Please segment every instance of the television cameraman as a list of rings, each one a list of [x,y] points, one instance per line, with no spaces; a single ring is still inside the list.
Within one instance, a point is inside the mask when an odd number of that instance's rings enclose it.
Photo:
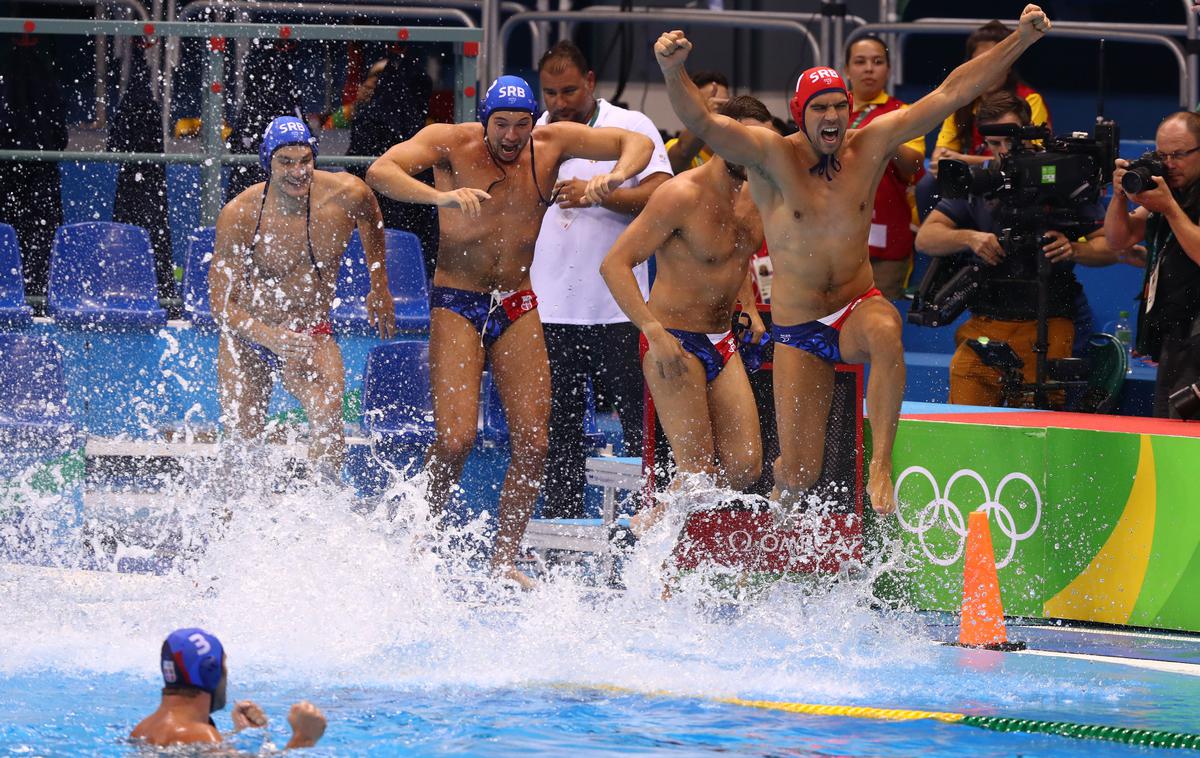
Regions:
[[[992,341],[1006,341],[1024,362],[1022,372],[1025,383],[1036,381],[1037,293],[1036,259],[1019,251],[1005,250],[1001,243],[1001,225],[997,215],[999,201],[972,195],[963,199],[942,199],[920,227],[915,248],[936,258],[969,252],[984,264],[985,277],[979,289],[967,303],[972,316],[955,332],[956,349],[950,365],[949,403],[996,407],[1005,399],[999,371],[986,365],[967,342],[984,336]],[[1084,237],[1074,241],[1058,230],[1046,231],[1041,249],[1052,264],[1049,282],[1048,359],[1071,357],[1075,330],[1074,323],[1081,288],[1073,272],[1075,262],[1093,266],[1107,265],[1116,261],[1100,230],[1104,209],[1099,203],[1089,203],[1078,209],[1080,216],[1096,228]],[[979,127],[1003,124],[1027,126],[1032,122],[1028,102],[1003,89],[983,96],[976,115]],[[998,160],[1012,149],[1010,137],[985,137],[987,147]],[[1063,392],[1050,393],[1051,404],[1062,405]]]
[[[1133,163],[1118,159],[1114,173],[1114,192],[1105,217],[1105,233],[1115,247],[1146,240],[1148,251],[1137,328],[1137,351],[1159,362],[1152,413],[1157,417],[1181,417],[1168,399],[1174,391],[1196,381],[1200,372],[1200,279],[1200,226],[1196,225],[1200,212],[1200,114],[1184,111],[1169,114],[1156,129],[1155,152]],[[1122,185],[1130,168],[1146,165],[1139,178],[1150,188],[1132,195]],[[1140,206],[1128,213],[1128,199]],[[1152,186],[1145,182],[1147,172]]]

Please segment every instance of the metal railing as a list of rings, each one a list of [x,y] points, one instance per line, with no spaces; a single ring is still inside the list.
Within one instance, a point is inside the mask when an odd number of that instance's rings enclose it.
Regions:
[[[500,27],[498,38],[499,44],[488,54],[486,62],[487,82],[500,76],[509,38],[518,24],[542,21],[558,21],[576,23],[615,22],[641,24],[656,24],[665,29],[668,23],[677,22],[700,26],[717,26],[767,30],[791,31],[800,35],[808,44],[814,63],[821,61],[821,48],[815,36],[799,21],[770,14],[768,18],[757,12],[722,11],[718,12],[690,10],[649,8],[642,12],[620,12],[587,9],[575,11],[529,11],[511,15]]]
[[[1200,18],[1194,5],[1194,0],[1180,0],[1184,15],[1187,41],[1185,47],[1187,77],[1192,87],[1188,98],[1192,108],[1200,97],[1200,66]],[[899,0],[880,0],[880,22],[886,24],[898,23],[900,18],[898,12]],[[892,70],[893,80],[892,84],[903,81],[903,57],[897,54],[894,58],[895,65]],[[1119,26],[1107,25],[1115,31],[1144,31],[1141,24],[1123,24]],[[903,43],[896,39],[890,45],[898,51]],[[1056,28],[1060,22],[1055,22]]]
[[[1098,33],[1096,37],[1115,41],[1148,42],[1150,40],[1119,40],[1118,34],[1133,33],[1170,38],[1183,38],[1195,41],[1197,30],[1197,13],[1189,12],[1187,24],[1163,24],[1143,23],[1115,25],[1111,23],[1095,22],[1054,21],[1050,38],[1058,37],[1069,31],[1093,31]],[[1187,101],[1191,103],[1188,108],[1194,107],[1200,97],[1200,70],[1197,66],[1198,54],[1189,52],[1189,48],[1197,46],[1184,43],[1181,50],[1185,60],[1184,69],[1189,88]],[[984,19],[964,19],[931,17],[915,19],[913,23],[949,26],[965,23],[984,24],[990,20]]]
[[[1115,31],[1108,25],[1102,25],[1104,29],[1088,28],[1078,28],[1069,22],[1055,23],[1053,32],[1043,42],[1058,38],[1099,39],[1165,46],[1172,53],[1180,73],[1179,98],[1181,108],[1190,109],[1194,83],[1190,76],[1188,64],[1182,46],[1172,38],[1161,34],[1151,34],[1135,32]],[[901,45],[906,34],[946,35],[959,35],[970,34],[981,25],[977,22],[948,21],[933,23],[912,22],[887,24],[867,24],[856,29],[848,36],[847,43],[865,34],[901,34]],[[903,58],[902,50],[896,49],[893,58]]]
[[[227,39],[264,38],[298,40],[336,40],[438,42],[453,44],[455,59],[455,120],[474,119],[477,73],[476,67],[482,30],[474,28],[260,24],[201,22],[160,22],[0,18],[0,33],[53,35],[202,38],[207,40],[204,73],[202,77],[201,152],[190,154],[0,150],[0,160],[58,160],[179,162],[198,163],[201,167],[201,224],[213,225],[222,203],[221,172],[224,164],[255,163],[258,156],[227,154],[220,134],[224,118],[225,48]],[[322,157],[322,163],[333,165],[369,162],[374,156],[348,156],[339,158]]]
[[[315,13],[338,16],[372,16],[401,20],[453,19],[465,27],[477,27],[474,19],[460,8],[445,5],[437,7],[432,6],[402,7],[392,5],[321,2],[282,2],[266,0],[192,0],[181,10],[178,21],[190,22],[198,20],[206,13],[234,13],[247,17],[236,19],[240,22],[254,20],[255,16],[266,14],[298,14]],[[174,97],[174,73],[179,63],[179,47],[176,39],[174,44],[169,43],[163,82],[163,128],[164,140],[170,133],[171,108]],[[237,39],[233,62],[233,79],[239,101],[244,92],[244,66],[248,46]]]

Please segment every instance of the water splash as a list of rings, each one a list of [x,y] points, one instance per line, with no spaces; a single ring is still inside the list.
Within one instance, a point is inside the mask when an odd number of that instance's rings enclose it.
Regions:
[[[166,507],[108,513],[124,525],[107,536],[119,549],[93,548],[89,560],[110,571],[81,571],[82,540],[42,535],[41,551],[59,556],[51,568],[0,563],[0,650],[0,674],[49,669],[77,672],[126,672],[152,679],[158,647],[167,630],[185,625],[201,625],[222,637],[238,680],[335,687],[441,688],[507,688],[553,684],[608,686],[716,697],[732,695],[825,702],[924,703],[932,681],[952,682],[954,692],[973,678],[937,670],[945,656],[911,615],[881,609],[871,587],[878,573],[895,567],[896,556],[873,560],[840,575],[756,585],[726,568],[674,572],[669,561],[680,514],[730,492],[694,492],[624,560],[624,593],[597,587],[581,565],[551,566],[537,590],[521,593],[487,579],[477,548],[490,543],[493,528],[485,516],[439,530],[424,498],[422,476],[393,476],[388,490],[367,502],[341,486],[296,484],[288,475],[280,454],[262,447],[231,451],[221,460],[192,459],[159,493]],[[124,559],[158,557],[160,575],[112,572]],[[25,521],[52,522],[50,499],[30,499],[23,509]]]

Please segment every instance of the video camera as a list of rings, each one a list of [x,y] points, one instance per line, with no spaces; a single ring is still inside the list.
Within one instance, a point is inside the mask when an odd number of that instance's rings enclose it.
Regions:
[[[962,161],[945,159],[939,162],[938,185],[941,198],[957,199],[973,196],[997,200],[996,219],[1002,231],[998,240],[1009,256],[1027,255],[1031,264],[1037,259],[1046,230],[1057,230],[1072,238],[1094,231],[1095,222],[1084,218],[1080,209],[1098,202],[1111,177],[1120,134],[1114,121],[1098,122],[1094,138],[1081,132],[1055,137],[1046,126],[1021,126],[1014,124],[993,124],[979,128],[982,136],[1007,137],[1014,140],[1010,152],[984,166],[973,167]],[[953,258],[936,258],[925,273],[907,317],[910,324],[935,327],[950,324],[970,305],[971,299],[990,273],[975,256],[964,254]]]

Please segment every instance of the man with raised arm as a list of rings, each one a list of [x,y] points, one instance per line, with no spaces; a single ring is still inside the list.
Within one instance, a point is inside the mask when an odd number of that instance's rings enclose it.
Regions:
[[[218,216],[213,257],[209,272],[211,311],[220,329],[218,372],[223,423],[230,434],[252,439],[263,436],[275,374],[280,375],[285,389],[300,401],[309,419],[312,439],[308,453],[324,477],[337,480],[344,456],[343,401],[344,372],[341,354],[329,320],[341,261],[352,232],[357,228],[365,251],[369,273],[368,316],[384,340],[394,334],[394,304],[388,287],[381,211],[372,191],[354,175],[314,170],[318,142],[299,118],[287,116],[274,119],[264,132],[259,162],[268,173],[268,181],[248,188],[228,203]]]
[[[762,469],[762,449],[757,408],[739,349],[743,336],[730,330],[735,303],[740,299],[751,324],[746,342],[753,345],[766,330],[757,312],[748,268],[749,260],[762,244],[762,223],[747,190],[745,169],[715,156],[706,163],[665,182],[611,248],[600,270],[619,306],[641,332],[643,374],[670,445],[679,475],[704,474],[720,486],[741,490],[756,482]],[[718,112],[747,126],[772,129],[770,113],[762,103],[751,96],[738,96],[726,102]],[[648,302],[643,299],[633,268],[656,254],[657,274]],[[657,519],[657,506],[634,526],[640,533]],[[673,487],[684,481],[677,476]]]
[[[730,163],[746,166],[751,194],[760,212],[775,271],[772,296],[775,402],[781,454],[775,465],[775,495],[786,508],[798,505],[820,474],[836,362],[869,363],[872,369],[866,397],[873,441],[868,486],[872,507],[879,513],[892,513],[896,506],[892,477],[892,450],[905,383],[900,314],[875,288],[867,254],[873,196],[890,159],[904,142],[932,130],[948,115],[986,91],[997,71],[1004,71],[1051,27],[1040,7],[1027,4],[1020,19],[1019,31],[986,53],[956,68],[936,90],[906,109],[881,116],[859,130],[848,130],[849,99],[840,75],[831,68],[813,68],[801,74],[790,107],[800,132],[787,138],[710,112],[703,96],[690,81],[683,66],[692,46],[680,30],[663,33],[654,46],[674,110],[688,128]]]
[[[560,164],[571,158],[617,162],[612,171],[592,177],[584,190],[589,203],[600,204],[608,194],[648,165],[653,145],[645,136],[615,128],[593,128],[567,120],[533,127],[539,110],[531,87],[517,76],[502,76],[488,90],[480,107],[480,123],[428,125],[410,140],[394,146],[369,168],[366,181],[377,191],[396,200],[439,206],[441,241],[431,295],[430,372],[436,438],[427,455],[430,505],[440,512],[475,442],[481,372],[488,361],[503,405],[510,434],[511,460],[500,497],[499,527],[492,564],[497,575],[529,587],[531,580],[515,568],[514,562],[540,487],[548,445],[549,365],[529,272],[542,217],[550,203]],[[426,185],[412,177],[432,167],[436,186]]]

